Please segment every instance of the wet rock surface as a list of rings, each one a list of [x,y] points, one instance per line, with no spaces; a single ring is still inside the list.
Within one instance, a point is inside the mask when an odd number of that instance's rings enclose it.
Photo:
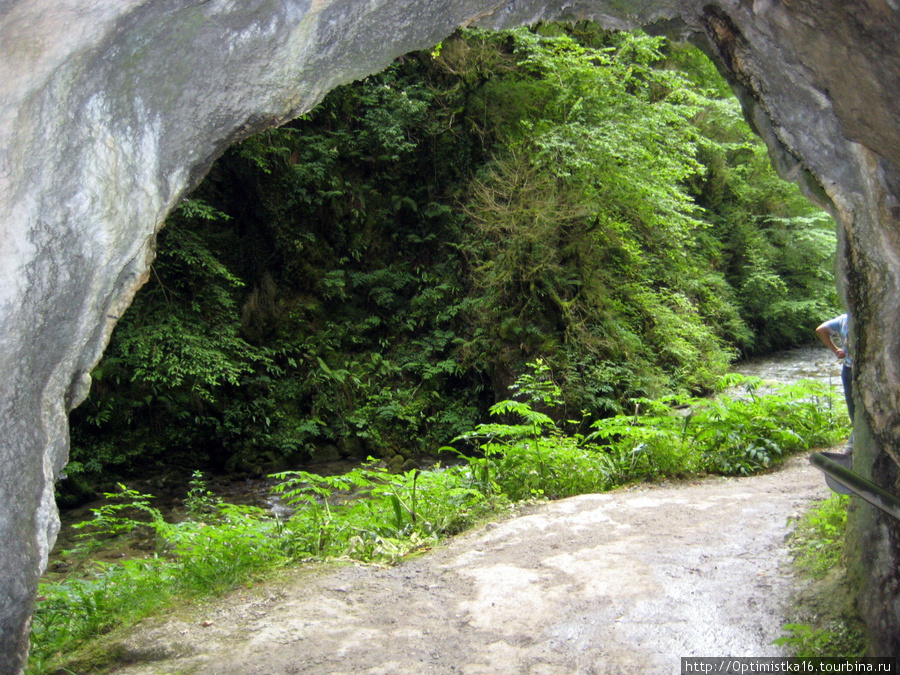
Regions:
[[[828,496],[821,474],[797,456],[778,471],[751,478],[717,478],[631,487],[604,494],[586,495],[531,507],[520,515],[456,537],[446,545],[395,567],[351,566],[336,569],[308,568],[251,589],[243,589],[210,605],[175,618],[145,621],[117,645],[135,663],[116,672],[122,675],[159,675],[181,673],[210,675],[376,673],[550,674],[555,673],[677,673],[686,656],[782,656],[772,641],[783,635],[791,598],[800,583],[790,569],[786,542],[790,521],[816,499]]]

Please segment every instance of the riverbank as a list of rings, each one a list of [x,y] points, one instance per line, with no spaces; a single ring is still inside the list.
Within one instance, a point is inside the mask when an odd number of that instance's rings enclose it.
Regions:
[[[460,530],[460,516],[469,527],[472,515],[495,503],[517,503],[534,495],[557,497],[585,493],[620,494],[622,489],[606,492],[617,484],[648,485],[669,476],[701,476],[707,473],[746,474],[764,470],[784,457],[836,439],[831,397],[805,385],[764,397],[683,400],[691,411],[687,418],[664,403],[647,402],[646,412],[639,417],[630,415],[604,421],[598,443],[585,448],[556,431],[529,427],[529,438],[522,437],[522,428],[495,424],[490,426],[494,444],[483,459],[470,458],[471,466],[436,473],[393,475],[365,470],[327,480],[305,473],[291,489],[318,495],[284,527],[261,514],[247,518],[232,512],[252,536],[265,536],[244,553],[235,523],[228,520],[211,528],[199,507],[211,494],[193,495],[194,505],[184,504],[193,517],[176,525],[154,525],[156,544],[167,546],[165,569],[156,565],[164,560],[132,561],[126,574],[107,575],[88,586],[103,594],[103,609],[94,620],[118,622],[119,610],[109,592],[118,597],[119,590],[148,582],[141,568],[170,580],[176,593],[184,583],[209,582],[193,578],[197,565],[217,577],[214,560],[231,568],[231,557],[249,564],[261,555],[286,556],[280,564],[274,560],[264,568],[310,557],[318,559],[351,556],[358,560],[399,561],[410,551],[436,545],[440,537]],[[73,587],[56,590],[40,614],[41,634],[56,639],[64,629],[53,617],[58,603],[70,605],[90,590],[75,578]],[[372,496],[387,503],[350,503],[345,514],[339,493],[319,504],[323,494],[367,483]],[[518,412],[547,425],[523,404],[514,404]],[[223,542],[231,552],[203,549]],[[145,507],[143,513],[161,519],[154,507]],[[145,560],[154,542],[136,556]],[[42,654],[48,657],[51,643],[44,641]],[[507,443],[497,441],[516,431]],[[121,652],[121,645],[113,645],[112,653]],[[235,578],[235,583],[246,583],[247,577]],[[132,492],[125,502],[141,497]],[[224,582],[219,591],[234,587]],[[84,625],[89,632],[101,626]],[[356,515],[368,514],[362,522]]]
[[[752,478],[713,478],[629,487],[605,494],[586,495],[530,507],[528,512],[456,537],[427,554],[391,568],[351,564],[340,568],[311,567],[284,574],[277,581],[239,590],[222,599],[172,617],[145,620],[135,630],[114,640],[117,650],[134,664],[116,671],[120,675],[308,673],[616,673],[677,672],[681,656],[777,656],[783,652],[771,642],[783,635],[789,602],[800,583],[789,565],[785,524],[827,492],[820,473],[809,466],[805,457],[794,457],[779,470]]]

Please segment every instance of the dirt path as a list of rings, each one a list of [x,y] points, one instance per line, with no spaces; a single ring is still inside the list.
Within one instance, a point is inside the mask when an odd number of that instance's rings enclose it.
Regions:
[[[814,499],[828,496],[821,475],[800,456],[776,473],[747,479],[712,478],[701,481],[635,487],[606,494],[582,496],[542,505],[521,516],[459,536],[437,550],[393,568],[358,566],[300,572],[286,580],[239,591],[187,618],[145,622],[122,645],[123,651],[142,663],[117,672],[123,675],[197,674],[216,675],[353,673],[582,674],[677,673],[681,656],[776,656],[781,652],[770,643],[779,636],[793,581],[787,564],[786,523]]]

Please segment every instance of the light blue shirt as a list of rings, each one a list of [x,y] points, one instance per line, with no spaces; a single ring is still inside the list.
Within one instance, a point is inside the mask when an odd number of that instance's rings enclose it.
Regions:
[[[848,367],[852,367],[851,350],[849,336],[849,321],[848,314],[841,315],[823,324],[829,331],[833,338],[837,337],[840,343],[838,346],[844,350],[846,355],[843,363]]]

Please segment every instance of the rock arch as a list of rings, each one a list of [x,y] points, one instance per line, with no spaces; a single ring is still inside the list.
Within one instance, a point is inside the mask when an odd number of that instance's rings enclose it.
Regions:
[[[802,183],[812,197],[834,212],[841,226],[840,257],[846,297],[857,324],[857,382],[862,412],[857,468],[896,492],[900,457],[900,333],[896,329],[900,297],[900,15],[899,0],[443,0],[0,0],[0,374],[0,673],[17,673],[23,666],[36,583],[58,529],[52,483],[65,464],[68,447],[67,414],[86,394],[90,369],[98,359],[117,318],[146,277],[157,232],[167,214],[230,143],[310,109],[330,88],[384,68],[397,55],[435,44],[462,24],[502,28],[541,20],[591,18],[610,28],[645,27],[703,43],[724,67],[782,174]],[[864,508],[856,513],[852,562],[860,582],[860,598],[879,654],[897,654],[900,641],[898,525]]]

